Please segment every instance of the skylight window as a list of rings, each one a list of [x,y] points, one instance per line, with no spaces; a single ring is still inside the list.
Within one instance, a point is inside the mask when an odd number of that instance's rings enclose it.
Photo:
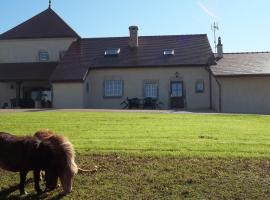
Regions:
[[[119,49],[121,48],[108,48],[110,49],[106,49],[104,55],[107,56],[118,56],[119,55],[121,50]]]
[[[165,49],[163,52],[165,56],[173,56],[175,54],[174,49]]]

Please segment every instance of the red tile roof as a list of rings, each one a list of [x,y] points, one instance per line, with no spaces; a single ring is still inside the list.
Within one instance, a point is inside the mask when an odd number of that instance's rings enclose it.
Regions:
[[[159,67],[182,66],[204,66],[214,64],[214,55],[212,51],[208,40],[207,35],[178,35],[176,36],[147,36],[139,37],[139,47],[135,50],[129,48],[128,44],[129,38],[127,37],[111,38],[102,38],[82,39],[73,43],[62,61],[57,67],[52,76],[52,81],[83,81],[89,69],[100,68],[112,68],[149,67]],[[120,48],[121,50],[119,56],[111,57],[104,57],[104,51],[109,48]],[[174,49],[175,55],[173,56],[164,56],[163,51],[166,49]]]
[[[43,38],[63,38],[72,37],[79,38],[79,35],[66,23],[50,8],[48,8],[48,9],[44,11],[23,23],[8,31],[0,35],[0,39],[22,39]]]
[[[270,53],[268,52],[246,52],[244,53],[226,53],[222,59],[218,60],[216,65],[211,66],[212,73],[216,76],[247,76],[266,75],[270,75]]]
[[[42,63],[36,62],[34,63],[1,63],[0,66],[0,81],[48,81],[52,73],[55,69],[58,63],[56,62],[50,62]]]

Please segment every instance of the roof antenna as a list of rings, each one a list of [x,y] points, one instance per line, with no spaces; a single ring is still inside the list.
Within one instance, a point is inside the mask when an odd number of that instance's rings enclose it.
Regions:
[[[51,0],[49,0],[49,8],[51,8]]]
[[[214,39],[215,49],[215,53],[217,53],[217,42],[216,35],[216,31],[220,29],[219,28],[218,23],[214,22],[211,26],[211,30],[213,31],[214,35]]]

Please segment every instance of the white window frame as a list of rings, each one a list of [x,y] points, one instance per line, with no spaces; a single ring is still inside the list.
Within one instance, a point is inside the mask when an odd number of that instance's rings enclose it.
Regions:
[[[45,50],[40,50],[38,53],[38,60],[41,62],[46,62],[50,60],[49,52]],[[44,59],[45,57],[46,55],[46,59]]]
[[[203,93],[205,91],[205,87],[204,80],[197,80],[195,86],[195,92],[198,93]]]
[[[144,98],[158,98],[159,94],[159,85],[158,81],[144,81],[143,88]]]
[[[121,98],[123,96],[123,92],[124,84],[123,80],[104,80],[104,88],[103,86],[104,94],[104,98]]]

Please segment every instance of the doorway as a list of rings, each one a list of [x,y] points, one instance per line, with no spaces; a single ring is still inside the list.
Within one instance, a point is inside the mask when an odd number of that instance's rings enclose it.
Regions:
[[[170,108],[173,109],[181,109],[185,107],[184,91],[183,82],[181,81],[171,81],[170,86]]]

